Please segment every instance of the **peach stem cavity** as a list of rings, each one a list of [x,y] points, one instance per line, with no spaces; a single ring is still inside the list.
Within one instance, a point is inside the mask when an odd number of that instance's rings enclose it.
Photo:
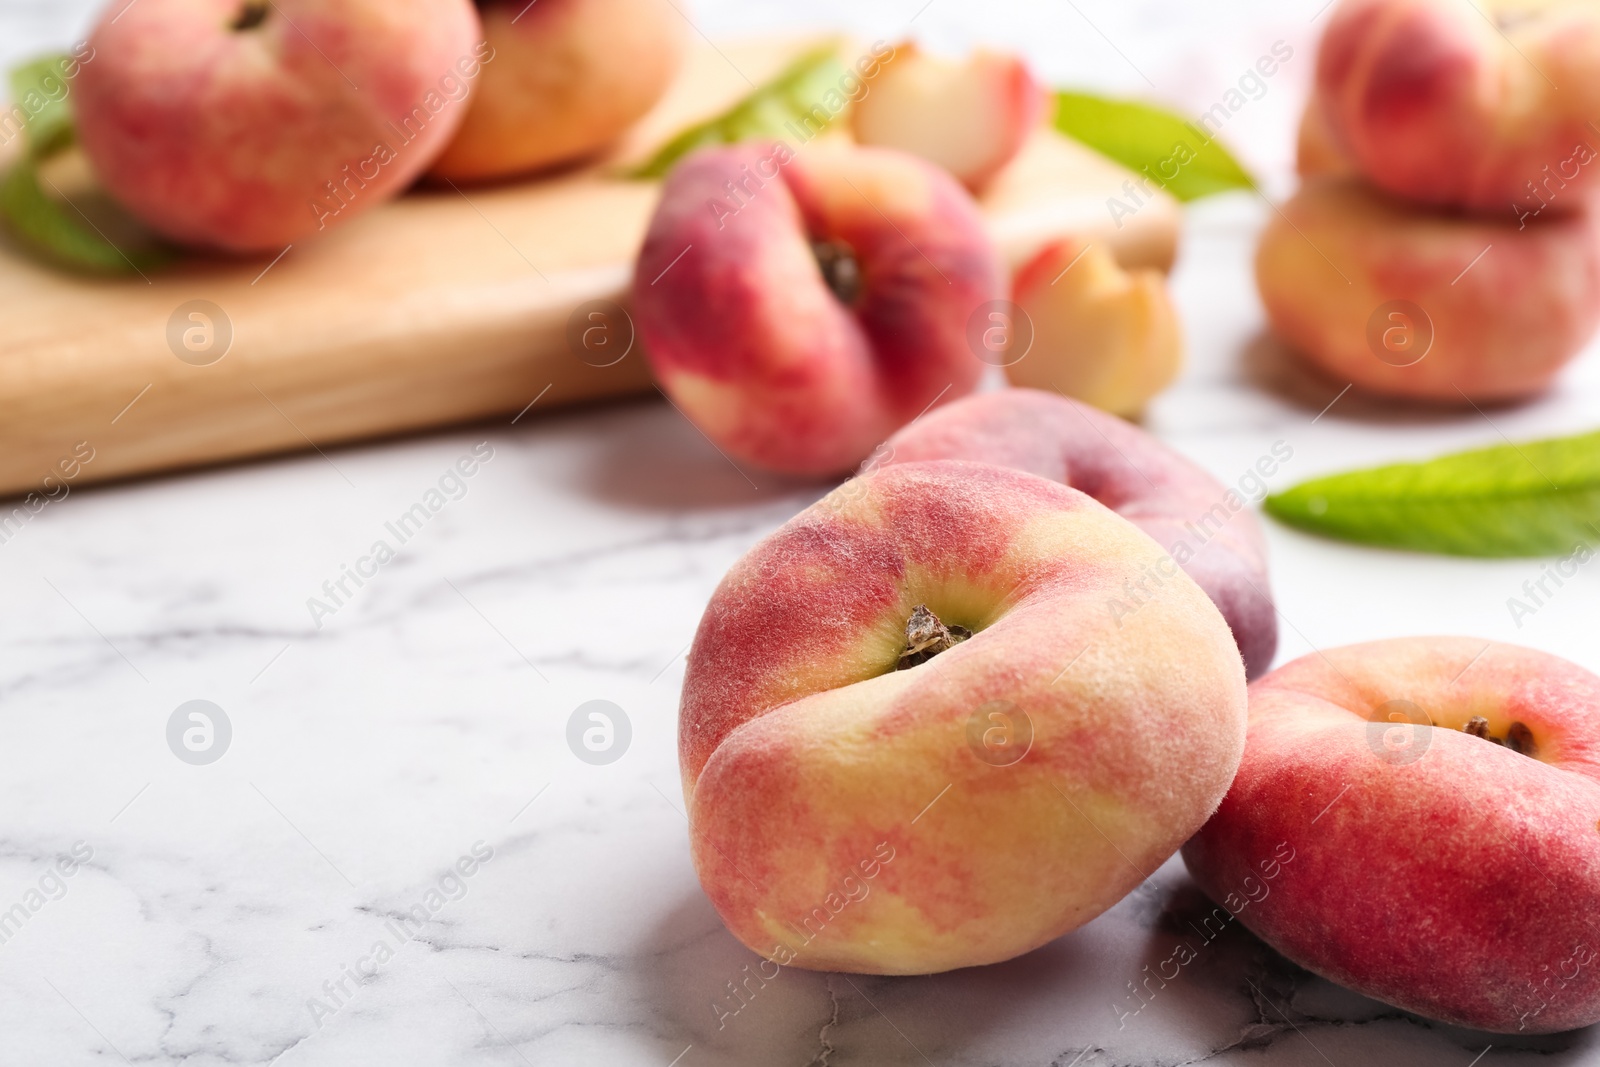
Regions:
[[[1536,747],[1531,729],[1520,721],[1512,722],[1504,738],[1497,737],[1490,733],[1488,720],[1481,716],[1473,716],[1462,729],[1469,735],[1510,749],[1518,754],[1536,758]]]
[[[919,604],[913,609],[906,626],[906,646],[899,658],[896,670],[905,670],[925,662],[934,656],[973,636],[972,631],[959,625],[946,625],[924,604]]]
[[[859,261],[850,245],[842,241],[825,239],[811,241],[811,247],[826,284],[840,302],[848,306],[854,305],[862,292],[862,277]]]
[[[229,28],[236,32],[246,32],[257,28],[264,23],[269,12],[269,3],[265,0],[248,0],[241,8]]]

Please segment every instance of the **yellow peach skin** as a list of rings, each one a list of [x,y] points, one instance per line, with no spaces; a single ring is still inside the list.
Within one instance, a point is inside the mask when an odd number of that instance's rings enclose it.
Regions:
[[[1320,105],[1314,98],[1304,110],[1297,135],[1296,156],[1297,172],[1302,178],[1354,176],[1357,171],[1334,139]]]
[[[1592,213],[1549,215],[1520,224],[1510,217],[1474,218],[1425,210],[1392,199],[1353,179],[1324,178],[1310,181],[1269,220],[1256,256],[1256,280],[1274,331],[1328,376],[1377,394],[1454,403],[1521,398],[1541,391],[1586,343],[1600,321],[1600,239]]]
[[[1243,666],[1226,624],[1199,587],[1174,567],[1161,573],[1159,596],[1118,620],[1110,605],[1165,554],[1153,540],[1082,493],[1032,475],[983,464],[941,461],[896,465],[847,483],[763,541],[731,570],[712,597],[690,653],[680,719],[680,755],[695,864],[702,884],[729,928],[746,946],[784,965],[865,973],[914,974],[994,962],[1031,950],[1091,919],[1126,894],[1200,826],[1227,788],[1242,747],[1245,711]],[[917,606],[975,635],[907,669],[897,670]]]
[[[1379,641],[1306,656],[1255,682],[1250,689],[1249,733],[1243,764],[1219,811],[1183,850],[1188,869],[1217,904],[1219,925],[1232,913],[1263,940],[1303,967],[1379,1000],[1453,1024],[1506,1033],[1547,1033],[1600,1022],[1600,694],[1600,678],[1556,656],[1479,639],[1431,637]]]
[[[487,42],[496,58],[485,66],[481,84],[459,132],[434,164],[431,174],[438,178],[469,181],[508,177],[590,157],[610,144],[656,104],[682,64],[687,31],[685,19],[668,0],[489,0],[479,3]]]

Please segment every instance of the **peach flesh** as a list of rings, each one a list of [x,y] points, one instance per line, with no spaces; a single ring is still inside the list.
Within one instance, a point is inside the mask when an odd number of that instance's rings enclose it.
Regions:
[[[1012,384],[1052,390],[1120,416],[1135,417],[1176,377],[1182,363],[1183,331],[1161,270],[1124,270],[1105,246],[1069,239],[1049,244],[1017,272],[1012,298],[1030,318],[1035,332],[1030,350],[1006,368]]]
[[[1041,122],[1048,95],[1018,56],[981,50],[960,61],[927,54],[909,42],[896,48],[894,57],[853,110],[851,117],[854,134],[859,142],[904,150],[943,167],[969,188],[978,192],[1016,155]]]

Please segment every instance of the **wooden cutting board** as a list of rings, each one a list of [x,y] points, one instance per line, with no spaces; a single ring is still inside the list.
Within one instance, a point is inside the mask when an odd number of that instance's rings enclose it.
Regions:
[[[52,471],[76,468],[75,484],[328,445],[494,416],[532,418],[561,404],[648,391],[652,381],[638,345],[612,366],[569,341],[569,322],[586,301],[609,300],[625,306],[632,265],[660,186],[614,177],[618,162],[641,159],[688,123],[725,109],[815,40],[768,41],[699,46],[673,90],[607,161],[550,178],[494,187],[420,189],[315,241],[295,245],[279,260],[185,262],[142,278],[87,280],[40,266],[0,243],[0,495],[40,489]],[[1105,204],[1129,176],[1121,167],[1044,129],[982,198],[994,235],[1013,266],[1046,241],[1067,234],[1096,234],[1128,265],[1170,267],[1177,244],[1178,208],[1170,199],[1152,201],[1116,229]],[[625,342],[629,323],[613,315],[609,321],[616,347]],[[222,309],[207,320],[188,317],[194,300]],[[232,337],[222,358],[207,362],[220,349],[224,316]],[[82,441],[94,452],[87,465],[71,461]]]

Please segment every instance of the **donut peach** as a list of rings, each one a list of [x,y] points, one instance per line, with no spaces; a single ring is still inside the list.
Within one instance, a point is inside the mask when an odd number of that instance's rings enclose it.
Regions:
[[[1548,203],[1554,211],[1576,210],[1597,184],[1596,134],[1590,123],[1600,111],[1600,11],[1588,0],[1490,0],[1484,4],[1442,0],[1346,0],[1331,14],[1318,56],[1316,95],[1334,136],[1368,178],[1390,192],[1418,202],[1510,216]]]
[[[1229,624],[1251,677],[1269,668],[1277,645],[1277,618],[1270,595],[1265,541],[1259,522],[1236,491],[1225,488],[1207,472],[1138,427],[1078,401],[1030,389],[1011,389],[969,397],[927,414],[888,441],[884,463],[955,458],[1021,469],[1081,490],[1130,521],[1161,544],[1211,598]],[[1124,602],[1137,602],[1137,592]]]
[[[1242,766],[1218,813],[1183,850],[1188,868],[1217,906],[1217,927],[1235,917],[1283,955],[1320,975],[1398,1007],[1453,1024],[1506,1033],[1552,1032],[1600,1022],[1600,679],[1553,655],[1477,639],[1432,637],[1381,641],[1305,656],[1260,679],[1250,688],[1248,741]]]
[[[478,0],[485,40],[494,61],[485,64],[479,86],[461,128],[432,166],[431,175],[441,179],[477,181],[523,174],[590,157],[606,148],[652,108],[666,91],[681,66],[687,42],[687,20],[669,0]]]
[[[1521,398],[1540,392],[1585,345],[1600,322],[1600,234],[1593,211],[1547,215],[1520,222],[1510,215],[1479,218],[1429,211],[1393,199],[1354,179],[1324,178],[1308,181],[1270,220],[1258,247],[1255,276],[1273,330],[1326,375],[1376,394],[1453,403]]]
[[[428,166],[466,116],[470,95],[488,57],[477,12],[468,0],[144,0],[107,4],[89,39],[90,55],[70,88],[77,134],[98,180],[112,197],[160,235],[177,242],[236,253],[282,254],[287,244],[308,239],[402,193]]]
[[[989,465],[941,461],[900,464],[851,480],[755,546],[723,579],[704,614],[689,655],[680,718],[680,759],[696,870],[719,914],[742,943],[781,965],[877,974],[926,973],[1005,960],[1042,945],[1094,917],[1135,887],[1203,823],[1226,790],[1243,746],[1245,675],[1224,620],[1197,585],[1175,567],[1163,573],[1163,594],[1116,622],[1105,605],[1165,557],[1160,545],[1083,493],[1030,474]]]
[[[1325,116],[1314,98],[1304,110],[1297,134],[1296,157],[1296,170],[1302,179],[1355,175],[1356,171],[1333,137]]]
[[[891,149],[811,144],[797,151],[779,142],[702,150],[684,160],[668,176],[634,273],[633,314],[657,379],[681,410],[731,458],[768,469],[804,476],[841,475],[853,469],[886,437],[932,404],[971,393],[986,367],[969,340],[969,326],[984,308],[1006,296],[1003,267],[972,197],[950,174],[914,156]]]

